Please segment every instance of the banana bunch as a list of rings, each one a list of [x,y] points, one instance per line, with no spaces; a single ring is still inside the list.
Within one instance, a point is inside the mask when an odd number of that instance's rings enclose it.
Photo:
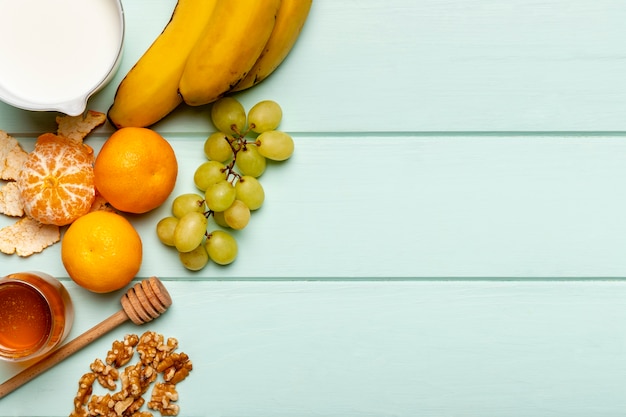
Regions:
[[[284,60],[294,45],[308,16],[312,0],[178,0],[170,20],[162,32],[129,71],[119,85],[108,113],[109,120],[117,128],[130,126],[147,127],[162,119],[182,103],[192,106],[208,104],[229,93],[245,90],[259,83],[270,75]]]

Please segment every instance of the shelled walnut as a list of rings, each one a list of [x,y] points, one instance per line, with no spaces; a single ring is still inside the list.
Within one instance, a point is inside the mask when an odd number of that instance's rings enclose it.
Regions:
[[[175,385],[170,383],[157,383],[154,388],[152,394],[151,399],[148,403],[149,408],[160,412],[162,416],[173,416],[178,415],[179,410],[179,406],[171,403],[178,400],[178,393],[175,388]]]
[[[105,388],[113,391],[116,387],[116,381],[118,380],[119,376],[118,370],[114,368],[110,365],[106,364],[99,359],[97,359],[90,365],[90,369],[96,374],[98,382]]]
[[[114,417],[115,415],[113,410],[115,403],[114,399],[113,401],[109,393],[101,396],[97,395],[92,395],[91,399],[87,405],[87,408],[90,416],[99,416]]]
[[[137,352],[139,353],[142,363],[147,366],[151,366],[157,368],[159,363],[178,347],[178,341],[174,338],[168,338],[165,343],[163,335],[152,332],[146,332],[141,337],[137,346]]]
[[[186,378],[189,374],[193,367],[189,357],[184,353],[176,353],[174,352],[158,364],[157,371],[163,374],[163,380],[172,384],[176,384]]]
[[[93,386],[94,382],[97,378],[96,374],[92,372],[83,375],[80,379],[78,384],[79,388],[77,393],[74,399],[74,405],[75,409],[79,409],[85,406],[88,402],[91,395],[93,391]]]
[[[127,391],[129,395],[136,398],[144,394],[149,388],[151,383],[155,381],[158,375],[156,371],[150,366],[146,366],[141,363],[136,363],[138,364],[127,366],[124,371],[125,379],[123,382],[123,390]]]
[[[164,416],[177,416],[181,408],[175,403],[178,399],[176,384],[185,379],[193,368],[192,363],[187,354],[175,352],[178,346],[178,340],[174,338],[166,339],[160,334],[148,330],[140,337],[134,334],[126,335],[123,341],[114,341],[104,360],[96,359],[90,364],[91,372],[84,374],[79,381],[79,388],[74,400],[74,409],[69,417],[89,417],[93,416],[114,417],[154,417],[153,413],[141,410],[146,401],[143,397],[154,383],[150,399],[146,406]],[[102,387],[111,391],[102,395],[94,394],[93,389],[96,379]],[[138,362],[128,365],[136,349],[139,354]],[[117,391],[117,381],[122,383]],[[161,378],[162,382],[157,381]]]
[[[115,367],[118,368],[128,363],[134,354],[134,347],[138,344],[139,340],[138,336],[134,334],[127,334],[122,341],[113,341],[112,348],[107,354],[106,359],[106,363]]]

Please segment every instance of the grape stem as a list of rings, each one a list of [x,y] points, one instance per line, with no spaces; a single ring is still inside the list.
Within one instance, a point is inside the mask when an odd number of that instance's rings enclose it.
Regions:
[[[243,177],[235,170],[236,158],[239,151],[248,149],[245,147],[249,143],[254,143],[257,141],[247,141],[245,138],[250,131],[249,127],[244,133],[240,132],[236,125],[234,124],[230,126],[233,133],[231,141],[226,135],[224,138],[229,144],[233,152],[233,158],[230,162],[222,171],[227,173],[227,179],[233,186]],[[202,214],[207,218],[215,215],[213,210],[209,209]],[[205,203],[205,199],[199,202],[200,206]],[[205,233],[207,239],[209,236],[209,232]]]
[[[251,127],[247,127],[249,128],[243,132],[239,131],[238,127],[235,124],[231,125],[231,129],[234,134],[232,135],[233,139],[229,141],[228,137],[225,137],[229,144],[233,152],[233,158],[230,163],[226,167],[224,172],[227,172],[227,179],[233,186],[242,176],[234,169],[238,152],[242,150],[246,151],[247,149],[246,145],[249,143],[254,143],[257,141],[247,141],[245,138],[251,130]]]

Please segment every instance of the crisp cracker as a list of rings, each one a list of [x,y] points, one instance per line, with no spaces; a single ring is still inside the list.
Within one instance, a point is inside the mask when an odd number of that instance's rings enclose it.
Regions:
[[[19,256],[26,257],[39,252],[55,243],[60,241],[60,230],[58,226],[41,224],[35,220],[28,217],[24,217],[12,225],[0,229],[0,252],[11,255],[15,253]]]
[[[0,130],[0,179],[5,180],[16,180],[18,177],[22,166],[28,155],[23,149],[17,140],[4,131]]]
[[[4,186],[0,186],[0,213],[8,216],[17,217],[22,217],[24,214],[24,208],[20,196],[20,191],[15,181],[6,183]]]
[[[56,117],[56,121],[58,126],[57,134],[76,141],[81,141],[98,126],[103,125],[106,121],[106,114],[104,113],[91,110],[88,110],[85,115],[71,116],[65,115]]]

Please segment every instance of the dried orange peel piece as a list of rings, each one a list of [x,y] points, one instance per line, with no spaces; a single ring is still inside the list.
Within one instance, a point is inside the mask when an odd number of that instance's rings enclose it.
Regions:
[[[40,252],[47,247],[59,241],[60,241],[60,231],[58,226],[52,225],[45,225],[35,220],[28,217],[23,217],[14,224],[0,229],[0,252],[7,254],[11,254],[15,253],[19,256],[25,257]]]
[[[20,192],[15,181],[11,181],[0,187],[0,213],[13,217],[22,217],[24,213],[23,205],[20,198]]]
[[[62,136],[77,141],[82,142],[85,137],[97,127],[104,124],[106,120],[106,114],[90,110],[83,115],[73,116],[57,116],[56,121],[58,126],[57,135]]]
[[[28,155],[23,149],[17,140],[6,132],[0,130],[0,179],[5,180],[16,180],[19,175],[22,166]]]

